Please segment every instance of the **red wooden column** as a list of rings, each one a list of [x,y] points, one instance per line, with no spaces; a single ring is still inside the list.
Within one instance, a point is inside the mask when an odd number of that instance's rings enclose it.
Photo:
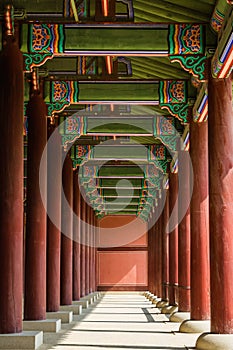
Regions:
[[[96,238],[97,226],[96,228],[97,220],[97,216],[96,218],[95,213],[93,210],[93,280],[93,292],[95,292],[97,288],[96,287],[96,279],[97,275],[96,270]]]
[[[78,175],[77,171],[74,171],[73,178],[73,209],[74,213],[73,220],[73,300],[79,300],[80,298],[80,244],[80,210],[81,200],[80,198],[81,196],[79,188]]]
[[[95,271],[94,268],[94,211],[92,207],[91,214],[91,246],[91,281],[90,279],[91,287],[91,292],[94,292],[94,282],[93,284]]]
[[[89,252],[90,256],[89,261],[89,292],[92,293],[93,291],[93,287],[92,283],[93,277],[93,225],[92,221],[93,211],[92,207],[90,207],[89,224],[90,228],[89,229]]]
[[[182,173],[182,176],[185,180],[179,190],[181,200],[179,202],[179,214],[181,215],[185,214],[179,225],[178,230],[178,279],[179,303],[178,307],[179,311],[184,312],[190,311],[190,210],[189,205],[190,195],[190,159],[188,151],[179,151],[179,172]],[[187,207],[188,207],[187,213],[184,212]]]
[[[56,126],[49,123],[48,130],[48,136],[51,136],[53,141],[48,142],[47,161],[47,212],[51,215],[52,221],[49,215],[47,215],[47,306],[46,308],[48,312],[54,312],[59,310],[60,304],[60,258],[61,236],[60,230],[53,221],[55,219],[57,223],[61,223],[61,201],[62,165],[61,158],[62,160],[61,145],[61,138],[58,131],[55,131]]]
[[[85,276],[86,278],[85,269],[85,251],[86,253],[85,244],[85,228],[86,212],[86,208],[85,201],[81,195],[81,233],[80,231],[81,236],[80,255],[81,264],[80,265],[80,269],[81,297],[85,296]]]
[[[98,255],[99,237],[99,229],[100,231],[99,224],[99,220],[95,215],[95,233],[94,237],[95,243],[94,260],[95,271],[94,286],[95,287],[94,290],[97,291],[98,287],[99,279],[98,275],[99,271],[98,260]]]
[[[178,283],[178,225],[169,232],[169,305],[176,305],[178,301],[177,291]],[[178,210],[177,206],[175,207],[176,202],[178,197],[178,173],[170,173],[169,176],[169,214],[171,218],[172,211],[175,219],[176,217],[178,222]],[[175,212],[174,211],[176,207]]]
[[[233,213],[233,122],[232,99],[232,82],[231,78],[221,79],[213,79],[210,76],[208,87],[208,99],[209,151],[209,167],[210,181],[209,186],[210,190],[209,194],[210,202],[210,263],[211,297],[211,332],[216,333],[233,334],[233,309],[232,305],[233,297],[233,242],[232,235]]]
[[[98,224],[98,220],[94,212],[93,217],[93,245],[94,243],[93,252],[93,291],[95,292],[97,289],[97,273],[98,275],[97,268],[97,236]]]
[[[209,197],[208,188],[208,126],[206,122],[202,123],[196,123],[191,120],[190,127],[190,153],[193,169],[193,191],[190,210],[191,216],[190,218],[191,222],[191,320],[206,320],[210,318],[209,289],[209,216],[209,206],[208,201]]]
[[[73,253],[72,235],[73,231],[73,174],[72,161],[68,155],[66,155],[63,166],[62,176],[62,180],[63,188],[64,193],[62,197],[62,211],[61,226],[62,230],[61,241],[61,305],[71,305],[72,303],[73,286],[72,277]]]
[[[166,191],[165,197],[164,208],[162,214],[162,281],[163,285],[162,292],[162,300],[167,301],[168,299],[168,295],[169,275],[169,235],[167,232],[167,226],[169,218],[169,193],[167,189]]]
[[[160,216],[157,220],[157,233],[156,237],[157,255],[156,273],[157,279],[157,293],[158,297],[162,298],[162,215],[160,215]],[[161,201],[161,200],[162,199],[158,200]]]
[[[90,276],[89,265],[90,254],[89,243],[89,234],[90,236],[89,228],[89,224],[90,208],[87,202],[85,203],[86,209],[86,214],[85,231],[84,230],[85,238],[85,294],[88,295],[89,293],[89,274]]]
[[[1,116],[0,120],[1,136],[0,158],[1,162],[0,173],[0,191],[1,195],[0,208],[0,315],[0,333],[17,333],[22,331],[22,307],[23,275],[23,136],[23,113],[24,91],[23,62],[22,55],[14,38],[11,36],[6,39],[6,43],[0,55],[0,110]]]
[[[157,295],[157,291],[156,274],[156,222],[154,225],[151,218],[148,223],[149,227],[150,227],[148,231],[148,288],[150,292],[156,295]]]
[[[30,100],[27,106],[28,126],[28,142],[27,165],[27,195],[26,218],[26,240],[25,263],[25,289],[24,320],[42,320],[46,318],[46,221],[47,217],[45,208],[41,198],[41,192],[46,193],[47,169],[43,169],[43,173],[42,178],[45,180],[43,184],[39,183],[40,163],[43,151],[47,141],[47,108],[42,96],[37,90],[32,90]]]

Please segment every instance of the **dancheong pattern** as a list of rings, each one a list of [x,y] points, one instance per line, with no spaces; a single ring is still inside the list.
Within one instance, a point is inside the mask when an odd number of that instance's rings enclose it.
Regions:
[[[51,101],[54,102],[58,102],[77,103],[78,101],[78,82],[74,81],[53,81],[55,82],[51,82]]]
[[[169,25],[169,54],[173,54],[177,55],[184,54],[199,54],[203,53],[203,27],[198,24],[192,24],[188,25],[184,24]]]
[[[63,53],[64,47],[64,40],[63,25],[55,24],[33,24],[29,26],[29,52],[35,53],[50,53],[54,54],[59,53]]]
[[[154,160],[165,160],[166,158],[166,149],[164,145],[151,145],[149,149],[149,159]]]
[[[219,32],[222,26],[224,19],[224,14],[223,14],[216,8],[213,15],[211,19],[211,25],[213,29],[217,32]]]
[[[169,116],[163,117],[165,116],[157,116],[154,120],[154,136],[157,138],[168,148],[169,152],[173,152],[177,150],[177,143],[178,135],[175,128],[175,122],[173,117]]]
[[[160,103],[185,103],[187,100],[186,83],[183,81],[162,81],[160,82],[159,93],[159,97]]]

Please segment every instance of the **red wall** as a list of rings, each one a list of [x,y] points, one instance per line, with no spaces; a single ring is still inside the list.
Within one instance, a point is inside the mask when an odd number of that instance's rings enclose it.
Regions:
[[[148,269],[147,271],[148,262],[147,225],[143,222],[134,216],[106,216],[99,221],[100,233],[100,247],[97,252],[98,286],[98,290],[143,290],[147,289],[148,281]],[[114,235],[114,239],[111,241],[111,235]],[[105,240],[107,236],[109,239]],[[115,245],[119,242],[118,246]]]

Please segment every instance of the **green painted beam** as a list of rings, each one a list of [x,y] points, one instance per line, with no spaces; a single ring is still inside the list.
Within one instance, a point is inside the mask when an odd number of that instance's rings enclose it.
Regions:
[[[55,57],[51,60],[48,60],[43,66],[48,72],[49,75],[59,74],[67,72],[69,74],[76,73],[77,71],[77,57]]]
[[[123,215],[128,215],[126,216],[130,215],[136,217],[136,213],[133,211],[134,212],[128,211],[120,211],[116,213],[114,212],[106,212],[106,215],[120,215],[118,216]]]
[[[133,134],[153,134],[153,122],[152,118],[125,118],[127,119],[119,118],[112,118],[110,119],[100,118],[88,118],[87,127],[87,133],[107,133],[114,134],[112,133]]]
[[[114,166],[116,167],[110,166],[102,166],[99,171],[99,174],[97,174],[101,177],[105,176],[110,177],[120,177],[124,176],[125,178],[130,177],[140,177],[144,178],[144,170],[137,166]]]
[[[127,207],[133,209],[137,210],[137,208],[140,204],[140,200],[137,202],[132,202],[132,203],[129,201],[121,202],[119,198],[116,197],[116,199],[110,202],[104,202],[105,209],[106,208],[113,209],[117,208],[120,209],[120,207],[125,208]]]
[[[168,41],[167,43],[168,28],[159,28],[159,26],[148,26],[144,25],[140,26],[134,25],[122,26],[106,24],[107,25],[96,25],[88,28],[88,25],[82,26],[68,25],[64,27],[65,41],[64,53],[74,53],[84,54],[86,53],[96,55],[101,54],[119,54],[117,53],[126,54],[131,52],[139,53],[157,53],[162,52],[166,53],[168,50]]]
[[[104,197],[123,197],[121,196],[126,197],[130,195],[131,195],[131,191],[130,191],[127,189],[118,189],[117,191],[112,189],[100,189],[100,194]],[[141,189],[135,189],[133,190],[132,191],[132,196],[141,196]]]
[[[119,179],[114,179],[108,178],[110,179],[100,179],[99,182],[100,187],[116,187],[119,181]],[[133,178],[129,180],[132,186],[137,187],[142,187],[143,183],[141,179],[133,179]],[[125,184],[121,184],[121,187],[125,186],[123,185]]]
[[[103,159],[134,159],[142,159],[146,161],[148,160],[148,150],[147,148],[143,146],[133,145],[109,145],[105,144],[94,148],[92,152],[92,157],[95,161],[96,158]]]
[[[121,203],[125,205],[136,205],[134,206],[138,205],[139,199],[137,198],[130,198],[124,197],[126,198],[121,198],[119,199],[118,197],[117,201],[117,202]],[[115,202],[116,204],[116,199],[117,197],[109,197],[111,198],[106,197],[104,198],[105,202],[104,201],[105,205],[114,205]]]
[[[80,103],[97,102],[127,102],[130,104],[130,102],[146,102],[150,101],[152,105],[153,104],[158,104],[159,95],[158,94],[158,83],[134,82],[135,83],[119,82],[100,82],[96,83],[80,82],[79,85],[79,99]]]

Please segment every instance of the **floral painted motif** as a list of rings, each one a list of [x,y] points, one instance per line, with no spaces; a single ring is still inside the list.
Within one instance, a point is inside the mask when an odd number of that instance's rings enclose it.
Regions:
[[[49,54],[63,53],[64,37],[63,29],[63,25],[53,24],[32,24],[29,28],[29,52],[33,53],[37,52],[38,53],[51,53]]]
[[[151,145],[150,148],[149,158],[152,160],[165,160],[166,158],[166,149],[164,145]]]
[[[184,81],[161,81],[160,83],[159,92],[159,96],[160,104],[165,103],[185,103],[187,99],[186,84]]]
[[[213,29],[217,32],[219,32],[222,26],[224,19],[224,14],[223,14],[216,8],[213,15],[211,19],[211,25]]]
[[[181,103],[185,101],[185,85],[184,81],[175,81],[177,82],[173,83],[170,89],[171,97],[172,95],[172,101],[170,102],[176,102],[176,101]]]
[[[204,53],[203,36],[203,27],[198,24],[189,24],[191,25],[183,24],[169,25],[169,54],[173,55],[186,54],[197,54]]]
[[[157,117],[156,129],[157,129],[156,131],[158,135],[170,135],[174,134],[173,117],[168,117],[161,116]]]
[[[200,50],[200,25],[193,25],[192,27],[187,29],[184,36],[183,35],[183,40],[185,44],[186,48],[184,47],[182,48],[183,52],[187,53],[185,52],[187,49],[187,48],[192,52],[197,52],[197,54]]]
[[[48,31],[47,28],[43,27],[40,25],[35,24],[33,27],[33,31],[32,42],[34,51],[40,51],[43,49],[48,48],[49,52],[52,49],[47,47],[49,46],[50,39],[50,36]]]
[[[51,82],[52,102],[61,102],[74,103],[78,102],[78,83],[75,81],[55,81]]]

